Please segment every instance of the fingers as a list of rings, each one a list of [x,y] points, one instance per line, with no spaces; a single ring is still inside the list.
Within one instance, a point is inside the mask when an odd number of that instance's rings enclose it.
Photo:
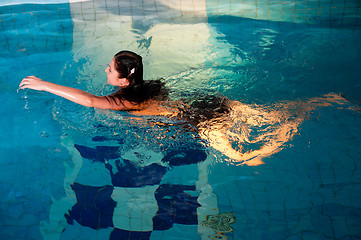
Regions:
[[[40,81],[40,79],[32,75],[30,76],[28,76],[23,79],[24,80],[28,80],[39,79]]]
[[[32,82],[34,80],[38,79],[38,78],[32,75],[33,76],[28,76],[26,77],[20,82],[19,87],[21,89],[29,88],[29,86]]]
[[[20,83],[19,86],[20,89],[22,89],[26,88],[27,83],[28,85],[28,79],[27,81],[25,77]]]
[[[28,80],[31,80],[27,77],[25,78],[20,82],[19,87],[21,89],[27,88],[27,85],[31,82]]]

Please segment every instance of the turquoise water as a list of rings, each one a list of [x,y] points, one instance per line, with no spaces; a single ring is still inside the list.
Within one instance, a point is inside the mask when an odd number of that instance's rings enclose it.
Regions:
[[[213,2],[207,2],[207,17],[190,18],[183,16],[161,17],[167,7],[160,7],[157,14],[150,11],[140,12],[140,7],[132,9],[133,19],[123,18],[121,24],[110,18],[104,23],[102,19],[113,14],[128,15],[127,8],[109,8],[93,22],[88,14],[80,15],[76,7],[81,3],[33,4],[0,6],[0,98],[1,104],[0,187],[0,239],[206,239],[210,236],[227,239],[361,239],[360,136],[361,70],[360,21],[343,13],[311,23],[282,22],[214,14]],[[146,78],[163,77],[171,91],[171,99],[185,98],[198,93],[219,93],[229,98],[270,112],[278,110],[276,103],[302,102],[331,93],[343,93],[347,102],[311,109],[297,128],[296,134],[282,145],[281,150],[262,159],[265,164],[254,166],[242,165],[212,147],[196,133],[185,130],[180,123],[172,119],[133,116],[128,113],[117,113],[85,108],[46,93],[17,89],[22,77],[34,75],[50,81],[90,91],[96,94],[108,94],[113,90],[105,85],[104,69],[114,53],[124,48],[139,52],[144,58]],[[105,7],[93,4],[91,11],[104,11]],[[222,222],[219,216],[228,217],[229,223]],[[251,150],[259,147],[250,144],[245,147]],[[108,46],[109,40],[119,44]],[[300,113],[306,105],[299,104]],[[109,35],[102,35],[109,28]],[[282,114],[291,110],[285,108]]]

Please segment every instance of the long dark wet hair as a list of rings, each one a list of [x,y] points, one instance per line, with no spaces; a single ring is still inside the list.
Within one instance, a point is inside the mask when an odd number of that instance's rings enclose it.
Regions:
[[[122,104],[122,100],[126,100],[135,104],[139,104],[149,99],[154,98],[158,100],[162,100],[166,98],[168,94],[168,92],[164,85],[166,85],[160,79],[156,80],[143,80],[143,70],[142,57],[135,53],[130,51],[121,51],[114,55],[115,68],[119,74],[118,78],[125,78],[129,81],[129,85],[125,88],[121,88],[115,93],[107,97],[112,101],[117,104]]]
[[[190,100],[184,100],[184,102],[188,102],[187,107],[182,110],[183,115],[182,117],[188,121],[191,125],[197,127],[199,123],[209,121],[209,120],[221,117],[227,114],[231,111],[231,104],[229,99],[225,97],[218,94],[210,95],[209,93],[204,95],[198,95],[194,98]]]

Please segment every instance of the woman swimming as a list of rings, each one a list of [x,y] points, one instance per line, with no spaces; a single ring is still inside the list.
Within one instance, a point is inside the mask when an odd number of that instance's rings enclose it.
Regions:
[[[329,94],[318,98],[314,98],[307,101],[296,101],[276,104],[268,107],[244,104],[238,101],[232,101],[222,96],[201,96],[197,99],[179,104],[169,101],[165,104],[161,103],[167,96],[167,90],[161,80],[143,80],[143,72],[142,57],[130,51],[121,51],[115,55],[109,65],[105,70],[107,74],[107,83],[119,87],[119,91],[107,96],[97,96],[81,90],[44,81],[34,76],[30,76],[23,79],[19,86],[22,90],[27,88],[36,90],[49,92],[65,98],[81,105],[103,109],[122,110],[129,111],[136,115],[165,115],[169,117],[176,117],[187,121],[198,133],[200,137],[204,139],[215,149],[221,152],[237,164],[258,165],[263,163],[262,159],[280,151],[285,143],[289,141],[298,131],[299,126],[307,116],[308,113],[316,108],[333,104],[343,104],[347,101],[341,95]]]
[[[143,80],[143,72],[142,57],[130,51],[121,51],[115,55],[108,66],[105,70],[107,74],[107,83],[111,85],[119,87],[119,91],[107,96],[97,96],[81,90],[48,82],[34,76],[29,76],[23,79],[19,85],[20,89],[25,89],[27,88],[40,91],[46,91],[62,97],[79,104],[89,107],[93,107],[102,109],[123,110],[140,110],[145,109],[155,104],[158,97],[162,97],[167,94],[163,83],[159,80]]]

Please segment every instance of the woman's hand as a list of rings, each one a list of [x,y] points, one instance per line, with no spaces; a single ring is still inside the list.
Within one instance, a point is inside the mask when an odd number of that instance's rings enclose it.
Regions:
[[[31,89],[35,90],[42,91],[46,89],[46,82],[41,79],[34,76],[27,76],[27,77],[23,79],[19,85],[19,88],[22,89],[28,88]]]

